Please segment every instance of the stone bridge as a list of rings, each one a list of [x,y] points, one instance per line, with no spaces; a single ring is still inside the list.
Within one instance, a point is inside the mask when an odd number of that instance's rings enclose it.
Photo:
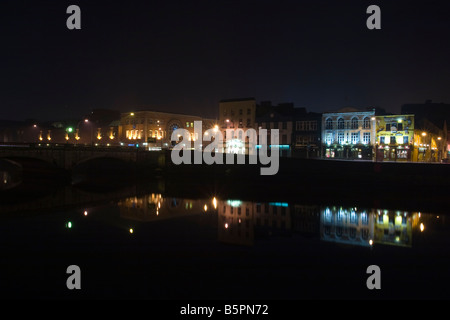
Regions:
[[[98,158],[109,158],[120,159],[126,162],[147,163],[161,167],[165,166],[166,151],[147,151],[139,148],[131,147],[115,147],[87,146],[65,145],[43,145],[26,144],[22,145],[0,146],[0,158],[6,159],[25,158],[42,160],[51,163],[60,168],[69,170],[83,162]]]

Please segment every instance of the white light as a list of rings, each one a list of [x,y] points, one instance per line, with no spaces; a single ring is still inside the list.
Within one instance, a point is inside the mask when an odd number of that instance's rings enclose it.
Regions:
[[[228,227],[228,223],[227,224],[226,222],[224,226],[226,230]]]
[[[84,212],[84,216],[87,216],[88,215],[88,211],[86,209]]]

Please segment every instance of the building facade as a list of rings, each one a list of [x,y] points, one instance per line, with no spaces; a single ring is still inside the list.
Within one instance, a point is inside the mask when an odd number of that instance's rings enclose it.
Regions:
[[[247,129],[252,129],[256,130],[255,124],[256,104],[256,100],[253,98],[245,98],[241,99],[233,99],[221,100],[219,103],[219,120],[218,124],[223,136],[223,146],[220,151],[225,153],[248,154],[250,148],[254,148],[257,146],[250,146],[248,137],[244,136]]]
[[[295,157],[310,158],[320,158],[321,154],[321,140],[322,118],[322,114],[318,113],[313,113],[308,113],[300,114],[294,116],[293,139],[292,148],[293,146],[293,154]]]
[[[270,113],[256,119],[256,124],[258,131],[261,129],[267,129],[267,143],[269,148],[273,145],[277,145],[279,149],[280,156],[291,156],[292,149],[293,123],[292,116],[283,115],[278,113],[274,111]],[[276,129],[278,130],[279,137],[278,141],[271,141],[271,130]]]
[[[178,137],[178,141],[171,141],[172,133],[177,129],[186,129],[189,133],[189,141],[193,149],[193,143],[199,139],[203,140],[203,136],[199,136],[200,132],[194,132],[194,125],[195,121],[202,121],[202,132],[214,127],[215,120],[211,119],[207,119],[197,116],[163,112],[151,111],[138,111],[133,112],[122,113],[118,133],[121,145],[136,146],[136,147],[143,146],[150,150],[168,149],[177,144],[182,137]]]
[[[413,159],[415,135],[415,128],[414,115],[386,115],[382,116],[376,116],[376,143],[375,145],[376,161],[412,161]]]
[[[322,157],[328,158],[347,159],[358,159],[373,160],[373,149],[375,137],[375,110],[367,111],[358,110],[353,108],[345,108],[335,112],[326,112],[322,114]]]

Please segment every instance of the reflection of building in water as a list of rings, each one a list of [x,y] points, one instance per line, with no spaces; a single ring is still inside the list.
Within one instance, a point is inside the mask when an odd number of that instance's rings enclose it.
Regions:
[[[374,234],[374,224],[373,213],[370,213],[364,210],[357,210],[357,208],[353,208],[345,209],[341,207],[325,207],[321,209],[320,220],[320,237],[322,240],[349,244],[354,245],[369,246],[373,244]]]
[[[405,246],[411,247],[412,243],[412,232],[413,224],[419,228],[419,220],[417,214],[390,210],[378,210],[368,211],[355,208],[329,207],[325,207],[321,209],[320,224],[320,235],[322,240],[357,245],[370,246],[374,244],[383,244]]]
[[[237,200],[229,200],[225,201],[219,201],[218,206],[218,240],[222,242],[244,245],[253,245],[254,239],[254,233],[253,216],[254,214],[252,202],[245,202]]]
[[[118,204],[120,210],[120,214],[123,218],[141,221],[153,221],[180,217],[193,214],[198,214],[206,209],[208,210],[208,205],[206,200],[196,200],[177,198],[164,198],[159,194],[148,194],[137,197],[131,197],[121,200]]]
[[[271,203],[257,203],[245,201],[233,200],[219,201],[218,208],[218,239],[223,242],[244,245],[253,245],[255,236],[268,235],[276,235],[289,233],[291,228],[291,222],[289,205],[286,203],[275,202]]]
[[[320,207],[312,205],[299,205],[295,204],[292,218],[293,231],[307,237],[316,237],[319,235],[320,227]]]
[[[390,210],[377,210],[375,224],[374,241],[378,243],[405,246],[412,246],[412,221],[415,220],[410,213]]]

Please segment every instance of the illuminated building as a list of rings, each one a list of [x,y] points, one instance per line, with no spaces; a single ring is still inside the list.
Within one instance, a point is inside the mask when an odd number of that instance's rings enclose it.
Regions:
[[[322,147],[323,149],[322,156],[326,158],[351,159],[364,159],[373,160],[373,149],[375,137],[375,109],[368,111],[363,111],[352,108],[344,108],[336,112],[326,112],[322,114]]]
[[[172,134],[174,130],[182,128],[188,130],[190,135],[189,141],[195,141],[203,138],[197,136],[194,132],[194,121],[202,121],[203,131],[214,127],[215,121],[211,119],[206,119],[196,116],[163,112],[151,111],[136,111],[121,114],[119,130],[119,138],[123,145],[140,147],[143,146],[150,150],[158,150],[170,148],[178,142],[176,141],[171,141]]]
[[[448,125],[450,122],[450,104],[442,103],[436,103],[431,100],[428,100],[423,103],[402,104],[401,110],[402,114],[414,114],[415,118],[417,133],[417,140],[415,138],[415,144],[417,141],[417,146],[415,145],[415,153],[412,155],[413,161],[424,162],[437,162],[442,159],[449,158],[450,144],[449,142],[450,136],[448,129]],[[429,134],[422,139],[421,138],[421,130]]]
[[[439,162],[446,157],[446,150],[447,146],[446,141],[446,131],[440,129],[435,125],[426,119],[422,119],[416,126],[416,130],[414,132],[414,150],[412,156],[412,161],[417,162]]]
[[[414,115],[385,115],[381,116],[376,116],[376,161],[411,161],[414,147],[413,143],[417,140],[415,136],[415,122]]]
[[[218,124],[223,136],[224,148],[219,151],[226,153],[248,154],[249,146],[248,137],[244,137],[244,134],[247,129],[255,129],[255,124],[256,102],[254,98],[246,98],[242,99],[233,99],[221,100],[219,103],[219,120]],[[228,130],[229,137],[227,134]]]

